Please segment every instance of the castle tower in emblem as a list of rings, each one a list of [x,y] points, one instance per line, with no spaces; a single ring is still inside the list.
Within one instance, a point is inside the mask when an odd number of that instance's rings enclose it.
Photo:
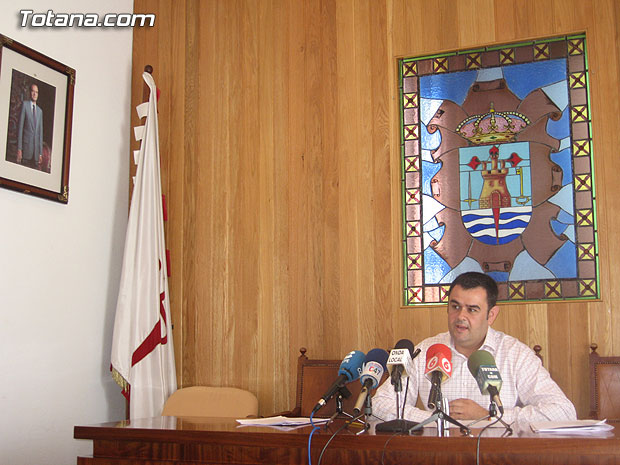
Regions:
[[[511,197],[506,184],[506,176],[509,170],[506,166],[506,160],[499,160],[499,149],[494,145],[489,151],[490,156],[490,160],[485,161],[481,161],[482,169],[483,185],[479,200],[479,204],[480,208],[505,208],[511,206]],[[487,165],[491,166],[487,170]]]

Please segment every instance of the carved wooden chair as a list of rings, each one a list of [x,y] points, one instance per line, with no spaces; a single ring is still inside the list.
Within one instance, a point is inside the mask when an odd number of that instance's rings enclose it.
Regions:
[[[301,346],[297,366],[296,404],[291,410],[278,413],[281,415],[295,417],[309,417],[316,403],[338,377],[338,371],[342,360],[310,359],[306,356],[307,349]],[[347,384],[347,389],[351,392],[351,396],[343,400],[343,412],[352,413],[354,405],[361,390],[361,384],[358,380]],[[318,417],[329,417],[336,412],[336,403],[333,398],[314,415]]]
[[[595,343],[590,344],[591,352],[589,356],[590,374],[590,416],[597,419],[620,420],[620,356],[600,356],[596,351],[599,346]]]

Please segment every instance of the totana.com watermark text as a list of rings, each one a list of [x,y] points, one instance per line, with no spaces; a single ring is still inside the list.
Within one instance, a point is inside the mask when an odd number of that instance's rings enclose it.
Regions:
[[[46,13],[36,13],[32,10],[28,10],[24,9],[19,11],[21,18],[20,27],[27,27],[117,27],[154,26],[155,22],[155,14],[112,13],[109,13],[101,16],[96,13],[56,13],[49,9]]]

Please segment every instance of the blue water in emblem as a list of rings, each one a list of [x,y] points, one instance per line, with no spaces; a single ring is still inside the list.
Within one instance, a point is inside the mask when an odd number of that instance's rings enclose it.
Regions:
[[[531,207],[527,206],[523,207],[516,207],[504,208],[500,209],[498,230],[495,229],[495,221],[492,209],[472,210],[462,213],[463,223],[468,232],[475,238],[485,244],[492,245],[502,245],[511,242],[519,237],[528,225],[531,218]]]

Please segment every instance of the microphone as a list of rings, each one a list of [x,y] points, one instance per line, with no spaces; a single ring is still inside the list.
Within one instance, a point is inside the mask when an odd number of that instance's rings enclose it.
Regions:
[[[467,364],[470,372],[476,380],[481,393],[490,395],[491,401],[496,404],[501,414],[504,414],[504,409],[499,394],[502,384],[502,380],[493,356],[487,350],[478,350],[469,357]]]
[[[359,415],[363,405],[368,397],[371,390],[377,387],[386,369],[386,365],[389,354],[383,349],[376,348],[369,351],[365,358],[363,371],[360,377],[360,381],[362,384],[362,389],[353,410],[355,415]]]
[[[401,339],[396,344],[395,348],[390,353],[387,363],[387,369],[391,376],[391,383],[398,393],[402,390],[401,378],[408,378],[410,373],[412,372],[412,359],[415,357],[414,352],[414,345],[409,339]]]
[[[452,355],[450,348],[443,344],[433,344],[428,349],[426,355],[426,359],[425,376],[430,380],[432,385],[427,404],[429,409],[435,409],[439,407],[441,388],[441,383],[451,377],[452,369],[451,359]]]
[[[346,383],[353,381],[359,378],[362,371],[362,366],[365,356],[363,352],[355,350],[347,354],[342,361],[338,371],[338,377],[317,403],[313,409],[313,413],[315,413],[327,403],[337,392],[343,388]],[[351,394],[347,391],[342,393],[345,398],[348,398]]]

